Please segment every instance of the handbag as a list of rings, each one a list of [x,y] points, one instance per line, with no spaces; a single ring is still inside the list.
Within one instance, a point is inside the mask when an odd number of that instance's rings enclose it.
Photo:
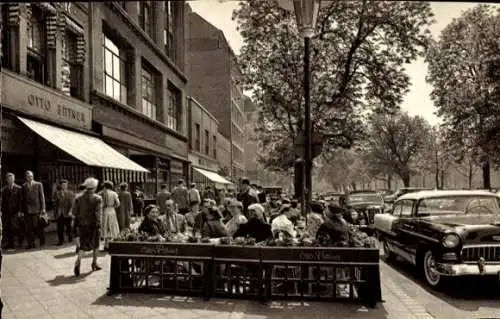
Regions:
[[[47,213],[41,213],[39,217],[39,225],[41,228],[45,228],[49,226],[49,218]]]

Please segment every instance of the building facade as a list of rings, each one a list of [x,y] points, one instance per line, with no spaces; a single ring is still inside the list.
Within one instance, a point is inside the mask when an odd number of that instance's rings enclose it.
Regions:
[[[219,121],[219,132],[231,142],[231,163],[230,170],[232,179],[236,180],[245,174],[245,155],[244,151],[245,141],[244,128],[245,124],[244,105],[244,97],[237,81],[241,75],[235,55],[224,36],[223,32],[209,23],[196,13],[190,12],[188,16],[189,25],[187,34],[188,46],[188,52],[187,56],[189,80],[188,87],[189,94],[206,107]]]
[[[188,151],[188,134],[185,59],[185,1],[144,1],[136,2],[122,1],[120,2],[91,2],[89,10],[91,29],[89,33],[92,37],[90,84],[91,103],[94,107],[94,129],[98,131],[108,143],[150,171],[143,186],[146,197],[153,197],[163,183],[172,188],[179,179],[186,180],[189,172]]]
[[[258,116],[256,107],[252,100],[249,97],[245,96],[244,101],[244,109],[246,118],[245,133],[246,137],[245,142],[245,160],[246,176],[250,179],[252,183],[261,184],[262,180],[261,171],[260,166],[258,161],[259,157],[259,147],[258,143],[254,138],[254,133],[257,122],[257,116]]]

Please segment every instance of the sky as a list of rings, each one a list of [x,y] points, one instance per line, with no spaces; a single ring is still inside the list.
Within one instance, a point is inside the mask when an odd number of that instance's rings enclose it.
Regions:
[[[406,110],[413,115],[419,115],[425,118],[433,125],[438,124],[439,120],[435,115],[435,107],[430,98],[432,87],[425,80],[427,72],[427,67],[423,58],[419,58],[412,63],[406,66],[406,70],[411,80],[411,87],[403,102],[402,109]],[[237,29],[237,23],[231,19],[233,10],[238,7],[238,1],[202,0],[188,1],[192,9],[206,20],[222,31],[235,53],[238,54],[243,44],[243,40]],[[479,3],[455,2],[431,2],[431,6],[435,16],[434,18],[436,22],[430,28],[432,35],[437,39],[441,31],[451,22],[453,18],[458,18],[462,12],[473,7]]]

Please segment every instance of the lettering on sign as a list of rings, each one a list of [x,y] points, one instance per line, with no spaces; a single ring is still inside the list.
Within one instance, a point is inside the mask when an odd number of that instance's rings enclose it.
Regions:
[[[174,256],[178,255],[178,248],[174,248],[165,246],[163,245],[160,244],[156,245],[150,245],[142,247],[141,248],[140,252],[143,254],[150,255],[172,255]]]
[[[302,260],[307,260],[326,261],[339,261],[342,259],[339,255],[325,251],[301,251],[299,254],[299,259]]]
[[[28,94],[28,104],[33,107],[40,109],[46,112],[51,112],[54,106],[56,112],[59,116],[68,120],[74,121],[82,123],[85,123],[85,113],[77,111],[71,108],[61,104],[54,105],[51,101],[35,95],[36,94]]]

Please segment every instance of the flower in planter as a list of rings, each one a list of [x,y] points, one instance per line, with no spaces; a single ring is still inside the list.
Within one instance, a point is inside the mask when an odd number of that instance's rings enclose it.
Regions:
[[[232,238],[230,237],[224,237],[220,239],[220,244],[226,245],[230,245],[232,241]]]
[[[256,239],[252,237],[247,237],[245,240],[244,245],[252,246],[256,244]]]
[[[232,243],[235,245],[244,245],[245,243],[245,238],[243,237],[238,237],[234,239]]]

